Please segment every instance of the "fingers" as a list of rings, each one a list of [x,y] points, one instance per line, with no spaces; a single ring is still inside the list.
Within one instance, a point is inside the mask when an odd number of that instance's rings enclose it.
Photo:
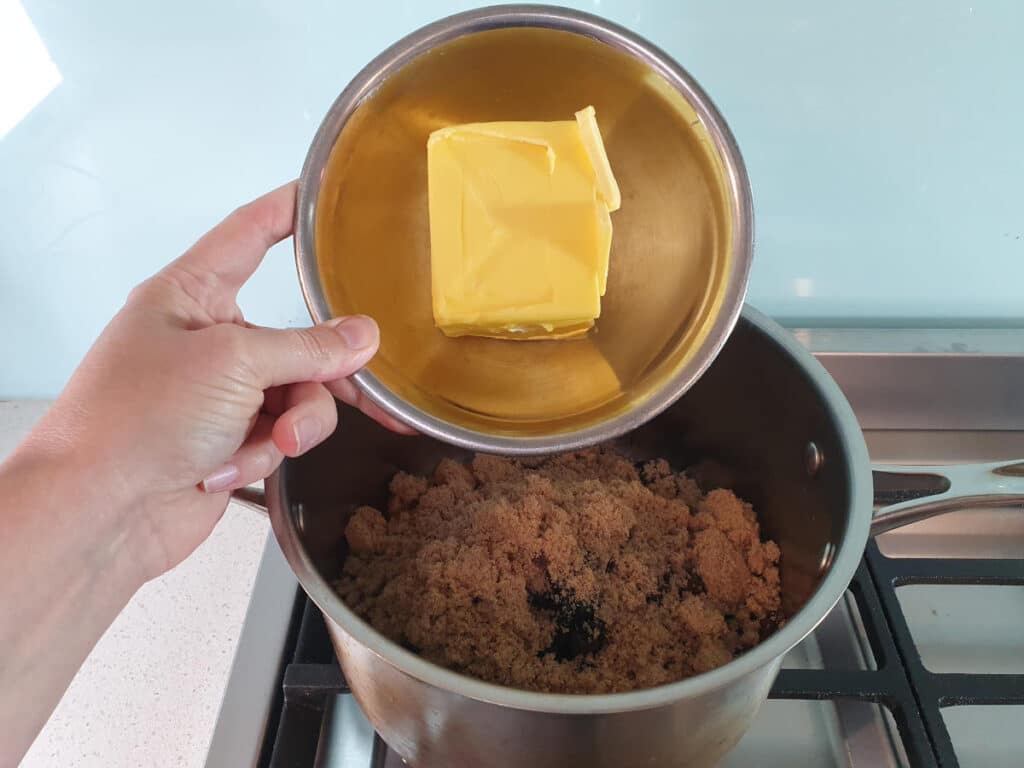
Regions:
[[[328,393],[348,404],[354,406],[386,428],[397,433],[410,435],[417,434],[413,429],[388,414],[373,402],[347,377],[359,369],[362,365],[346,365],[340,377],[328,380],[321,379]],[[278,415],[282,414],[296,402],[294,392],[296,385],[289,386],[270,386],[265,393],[264,409],[271,413]],[[288,449],[292,445],[290,441],[285,441],[285,435],[275,432],[275,439],[280,449],[287,455],[298,455],[298,453],[289,453]],[[336,426],[336,409],[331,399],[331,407],[329,427],[323,438],[330,434]],[[320,399],[324,390],[317,385],[313,385],[308,391]],[[273,335],[281,332],[275,332],[250,326],[253,330],[268,331]],[[307,450],[310,446],[302,448],[300,452]]]
[[[418,434],[415,430],[387,413],[367,397],[350,378],[336,380],[325,382],[325,386],[329,392],[340,400],[356,408],[386,428],[399,434],[410,435]]]
[[[233,303],[238,291],[259,265],[270,247],[292,234],[294,226],[296,183],[290,182],[248,204],[238,208],[166,269],[185,286],[191,296],[203,305]]]
[[[333,396],[322,384],[311,382],[303,382],[288,387],[285,396],[285,411],[277,418],[272,431],[272,436],[275,446],[283,455],[291,457],[299,456],[317,445],[329,436],[337,426],[337,409]]]
[[[262,410],[276,417],[282,414],[286,408],[286,398],[288,390],[288,386],[271,387],[265,390]]]
[[[243,487],[264,479],[277,469],[285,455],[292,457],[300,455],[316,446],[333,432],[337,424],[337,412],[334,398],[322,384],[303,382],[280,390],[284,406],[284,412],[279,416],[264,412],[257,417],[248,438],[229,460],[201,482],[201,489],[207,493],[217,493]]]
[[[377,351],[379,343],[379,331],[375,322],[368,317],[354,316],[335,319],[311,328],[281,330],[264,328],[240,328],[233,326],[221,333],[239,334],[241,340],[235,340],[246,368],[257,378],[256,384],[262,389],[298,382],[322,382],[346,377],[364,367]]]
[[[267,477],[276,469],[283,459],[283,455],[275,444],[272,436],[275,420],[270,414],[260,414],[249,436],[245,442],[227,462],[202,481],[201,486],[206,493],[216,493],[244,487]]]

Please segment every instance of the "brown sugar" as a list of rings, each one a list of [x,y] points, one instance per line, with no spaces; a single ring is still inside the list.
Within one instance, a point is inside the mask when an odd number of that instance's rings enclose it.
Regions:
[[[393,477],[387,515],[367,506],[356,510],[345,531],[349,552],[336,589],[349,606],[385,635],[435,663],[494,683],[530,690],[571,693],[606,693],[666,684],[720,666],[756,644],[780,625],[779,547],[762,539],[753,508],[726,489],[704,493],[687,474],[673,472],[663,459],[637,465],[607,449],[593,449],[540,460],[516,460],[479,455],[467,466],[444,459],[429,480],[401,473]]]

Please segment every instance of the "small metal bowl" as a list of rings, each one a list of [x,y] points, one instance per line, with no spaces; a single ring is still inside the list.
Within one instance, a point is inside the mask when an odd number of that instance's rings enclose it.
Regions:
[[[512,455],[541,454],[587,446],[622,435],[659,414],[691,387],[715,358],[736,323],[745,294],[753,248],[752,194],[739,150],[723,118],[691,76],[663,52],[636,35],[603,19],[566,9],[537,6],[498,6],[456,15],[422,28],[394,45],[363,69],[334,102],[313,140],[299,180],[295,245],[300,284],[314,321],[356,312],[373,316],[381,327],[381,351],[354,380],[375,404],[425,434],[468,449]],[[426,138],[437,127],[473,121],[567,119],[588,103],[595,106],[608,154],[623,194],[623,207],[616,213],[607,293],[595,328],[584,339],[554,342],[445,337],[433,327],[430,296],[429,226],[426,198]]]

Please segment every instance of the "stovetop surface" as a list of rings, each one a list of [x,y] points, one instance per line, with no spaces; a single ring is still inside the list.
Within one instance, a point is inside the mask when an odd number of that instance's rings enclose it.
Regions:
[[[847,594],[813,634],[784,657],[782,672],[753,726],[722,765],[727,766],[845,766],[849,768],[1021,766],[1024,752],[1024,535],[1024,508],[967,509],[893,531],[872,541]],[[254,653],[245,640],[280,632],[275,658],[281,659],[263,701],[248,688],[230,684],[221,719],[230,721],[246,702],[264,707],[254,764],[276,768],[386,768],[403,764],[375,735],[345,686],[320,615],[292,582],[285,593],[278,585],[277,602],[291,606],[290,617],[257,633],[255,619],[270,612],[255,597],[272,591],[258,585],[239,655]],[[866,434],[873,458],[886,463],[922,464],[1003,459],[1024,455],[1024,434],[890,432]],[[207,765],[221,765],[226,733],[238,729],[219,726]]]
[[[727,766],[855,766],[1020,766],[1019,747],[1006,739],[1007,728],[1024,710],[1024,658],[1013,625],[1024,622],[1024,560],[1004,556],[1019,550],[1010,538],[999,539],[1003,551],[984,558],[963,556],[973,545],[970,535],[948,542],[942,557],[915,548],[907,536],[934,542],[936,534],[910,529],[902,535],[890,534],[871,544],[845,598],[810,637],[788,654],[769,698],[751,729],[722,765]],[[320,614],[303,596],[297,602],[296,630],[289,664],[283,670],[279,721],[275,731],[268,732],[263,764],[276,768],[287,766],[378,768],[403,764],[376,736],[348,691],[333,655]],[[1015,525],[1020,510],[971,510],[973,527]],[[1017,545],[1024,543],[1024,520],[1019,521]]]

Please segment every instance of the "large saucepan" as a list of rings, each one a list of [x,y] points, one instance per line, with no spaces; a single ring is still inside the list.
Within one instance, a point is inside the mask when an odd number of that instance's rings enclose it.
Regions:
[[[416,767],[692,766],[713,764],[739,740],[765,700],[785,653],[810,633],[842,596],[854,573],[869,535],[959,507],[1024,502],[1024,462],[959,468],[872,469],[861,432],[846,399],[825,370],[787,331],[748,307],[716,361],[686,395],[654,420],[615,441],[617,449],[638,459],[664,457],[680,468],[710,457],[732,469],[734,489],[757,508],[765,534],[780,544],[783,599],[789,622],[762,644],[719,669],[674,684],[628,693],[595,696],[538,694],[483,683],[430,664],[379,634],[351,611],[330,587],[345,558],[343,530],[350,512],[360,504],[383,504],[389,479],[398,470],[428,474],[442,457],[466,458],[465,451],[426,437],[407,438],[391,434],[357,413],[344,409],[338,433],[308,456],[286,461],[267,485],[266,501],[277,539],[304,589],[323,612],[349,686],[374,727],[397,753]],[[874,493],[898,499],[901,484],[909,489],[933,488],[934,495],[873,510]]]

